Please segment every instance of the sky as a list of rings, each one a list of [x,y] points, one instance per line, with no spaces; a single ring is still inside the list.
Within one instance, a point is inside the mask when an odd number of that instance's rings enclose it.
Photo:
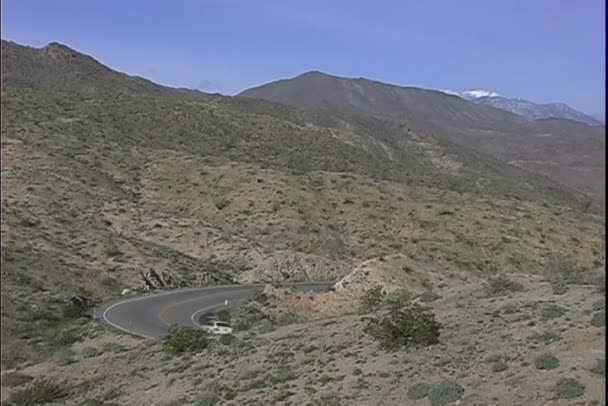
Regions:
[[[428,88],[464,90],[474,88],[490,89],[502,94],[540,102],[562,102],[590,114],[605,113],[605,0],[599,0],[330,0],[173,0],[169,1],[113,0],[2,0],[2,38],[39,48],[55,40],[92,56],[116,70],[145,77],[161,84],[194,88],[231,95],[253,86],[315,70],[346,77],[364,77],[390,83]]]

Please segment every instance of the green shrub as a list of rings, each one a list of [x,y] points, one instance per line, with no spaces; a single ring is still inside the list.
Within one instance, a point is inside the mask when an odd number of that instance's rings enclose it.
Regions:
[[[554,255],[547,263],[546,275],[551,284],[554,294],[560,295],[565,293],[567,291],[568,285],[585,283],[585,277],[584,268],[570,258],[560,255]]]
[[[385,350],[392,351],[399,349],[401,347],[406,347],[422,345],[426,346],[435,344],[439,342],[440,328],[440,324],[436,321],[433,313],[424,309],[418,304],[412,303],[403,308],[392,307],[388,315],[375,319],[369,319],[364,331],[380,342],[380,347]]]
[[[83,339],[82,335],[77,332],[73,329],[64,330],[59,333],[55,340],[58,346],[68,346],[80,341]]]
[[[71,302],[63,306],[62,312],[63,318],[70,320],[79,318],[79,317],[83,316],[83,313],[81,307]]]
[[[557,368],[560,364],[560,360],[551,354],[546,353],[540,355],[536,358],[534,363],[536,368],[540,370],[549,370]]]
[[[281,365],[276,369],[274,373],[270,378],[270,383],[275,384],[284,383],[293,380],[297,379],[297,375],[290,366],[286,365]]]
[[[75,353],[69,348],[65,347],[57,350],[54,354],[55,363],[59,366],[65,366],[74,363],[75,361],[73,357]]]
[[[594,365],[590,370],[593,373],[599,375],[605,376],[606,374],[605,367],[606,369],[606,360],[604,359],[597,359]]]
[[[420,301],[426,303],[433,302],[441,298],[441,296],[435,292],[431,290],[424,292],[419,298]]]
[[[82,357],[86,358],[90,358],[98,356],[102,353],[102,351],[94,347],[85,347],[87,348],[83,348],[81,352]]]
[[[431,406],[446,406],[452,404],[460,399],[464,393],[464,388],[460,385],[454,382],[449,382],[445,381],[447,382],[442,382],[433,384],[429,387],[428,396],[431,402]]]
[[[413,385],[408,389],[407,394],[408,398],[412,400],[417,400],[422,399],[428,396],[430,388],[431,385],[430,385],[426,383],[417,383]]]
[[[561,295],[565,294],[568,289],[568,284],[565,280],[561,280],[557,279],[552,281],[551,280],[551,285],[552,291],[554,295]]]
[[[508,369],[508,364],[501,360],[498,361],[491,364],[491,366],[492,372],[499,373],[497,372],[502,372]]]
[[[278,315],[273,317],[273,323],[279,326],[284,325],[286,325],[296,323],[300,321],[300,317],[296,314],[291,312],[287,312],[285,313],[281,313]]]
[[[383,291],[381,286],[376,286],[366,291],[361,299],[360,305],[358,310],[360,314],[368,313],[377,309],[381,304],[383,300],[385,295]]]
[[[452,404],[460,399],[464,393],[464,388],[460,385],[454,382],[445,381],[432,384],[418,383],[409,388],[407,392],[408,399],[417,400],[428,397],[432,406],[446,406]]]
[[[70,393],[66,386],[53,380],[46,378],[42,378],[32,381],[27,387],[13,393],[10,398],[10,404],[17,406],[23,406],[40,405],[60,400],[68,397]]]
[[[236,398],[237,397],[237,393],[234,391],[230,389],[227,389],[224,393],[224,399],[227,400],[232,400]]]
[[[550,319],[562,317],[566,312],[567,310],[564,308],[560,306],[552,304],[547,304],[549,305],[544,306],[541,312],[541,316],[545,319]]]
[[[573,399],[581,397],[585,391],[585,386],[577,380],[572,378],[563,378],[558,381],[555,390],[559,399]]]
[[[601,311],[593,314],[591,321],[591,325],[595,327],[604,327],[606,323],[606,315],[605,311]]]
[[[225,335],[221,335],[218,340],[222,345],[226,345],[227,346],[232,344],[236,339],[237,338],[233,335],[229,334]]]
[[[516,292],[523,291],[524,287],[521,283],[514,281],[503,275],[498,276],[489,278],[486,287],[486,291],[489,296],[500,296],[505,295],[511,292]]]
[[[194,402],[194,406],[214,406],[218,404],[219,400],[219,399],[216,395],[212,394],[202,394],[197,397]]]
[[[164,351],[172,355],[181,354],[187,352],[198,352],[207,348],[209,344],[209,340],[206,333],[203,330],[180,326],[171,328],[169,335],[164,338],[162,345]]]
[[[230,309],[225,308],[216,312],[215,315],[216,316],[218,320],[222,321],[229,322],[231,321],[232,317]]]
[[[269,333],[275,330],[276,328],[274,324],[269,320],[267,319],[263,319],[256,323],[254,327],[254,330],[262,334]]]
[[[404,306],[413,299],[413,295],[409,292],[403,289],[396,292],[391,293],[390,295],[386,296],[385,301],[388,305],[397,306],[401,307]]]
[[[606,300],[604,299],[600,299],[592,304],[592,310],[595,311],[600,311],[605,310],[606,306]]]

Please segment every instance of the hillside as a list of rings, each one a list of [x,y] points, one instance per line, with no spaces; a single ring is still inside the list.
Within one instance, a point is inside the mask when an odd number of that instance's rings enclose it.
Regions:
[[[501,160],[549,177],[554,180],[585,193],[600,202],[605,201],[605,155],[603,146],[605,142],[605,127],[591,127],[584,125],[559,124],[566,120],[554,120],[549,133],[547,123],[532,121],[510,112],[479,104],[439,91],[397,86],[361,78],[356,79],[337,77],[318,72],[309,72],[290,79],[277,81],[244,91],[239,96],[269,100],[306,109],[328,109],[332,111],[349,111],[371,115],[407,124],[413,130],[426,132],[459,145],[491,155]]]
[[[544,273],[549,260],[559,252],[589,270],[604,265],[604,217],[585,210],[579,203],[580,196],[547,180],[397,123],[348,112],[302,111],[265,101],[226,97],[165,88],[109,69],[89,57],[57,44],[37,50],[3,42],[2,71],[2,366],[9,367],[42,361],[65,344],[62,338],[75,321],[61,311],[74,294],[97,300],[119,295],[123,289],[144,290],[151,283],[152,289],[258,280],[339,279],[363,261],[404,252],[420,262],[477,274],[493,271]]]

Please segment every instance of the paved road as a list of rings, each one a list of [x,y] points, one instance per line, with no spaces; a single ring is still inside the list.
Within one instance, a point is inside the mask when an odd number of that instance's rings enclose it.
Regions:
[[[243,301],[251,297],[257,288],[263,288],[265,284],[254,284],[252,285],[229,285],[201,288],[183,289],[112,301],[104,304],[95,310],[96,317],[119,329],[130,333],[148,338],[158,338],[166,335],[172,325],[178,325],[194,327],[200,327],[199,319],[202,315],[225,305],[227,299],[230,307],[234,307]],[[326,290],[333,284],[329,282],[303,282],[290,284],[299,290]]]

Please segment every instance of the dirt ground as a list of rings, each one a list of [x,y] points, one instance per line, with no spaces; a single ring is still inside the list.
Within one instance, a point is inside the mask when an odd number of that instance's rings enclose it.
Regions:
[[[223,345],[216,341],[202,352],[181,357],[165,355],[159,342],[147,341],[106,330],[96,338],[73,345],[74,362],[63,367],[51,362],[27,367],[17,373],[33,377],[44,376],[57,378],[70,388],[70,397],[56,404],[151,405],[212,404],[197,398],[212,393],[221,405],[431,405],[429,398],[412,399],[407,390],[417,383],[455,382],[464,389],[458,405],[605,405],[605,326],[591,320],[605,309],[605,296],[593,286],[571,285],[563,295],[554,294],[551,285],[538,277],[520,275],[512,278],[523,285],[523,290],[489,294],[485,280],[470,280],[465,284],[451,278],[433,287],[436,300],[423,303],[434,312],[442,327],[439,344],[424,348],[384,352],[363,329],[366,317],[374,317],[374,313],[363,315],[354,313],[322,317],[316,320],[282,326],[267,333],[239,332],[234,343]],[[556,385],[561,378],[573,378],[584,386],[584,393],[572,399],[559,399]],[[557,358],[559,365],[553,369],[537,369],[536,360],[541,354],[550,354]],[[104,349],[97,355],[86,358],[82,355],[90,348]],[[17,392],[28,384],[24,384],[10,389]],[[94,400],[102,403],[85,403]]]

